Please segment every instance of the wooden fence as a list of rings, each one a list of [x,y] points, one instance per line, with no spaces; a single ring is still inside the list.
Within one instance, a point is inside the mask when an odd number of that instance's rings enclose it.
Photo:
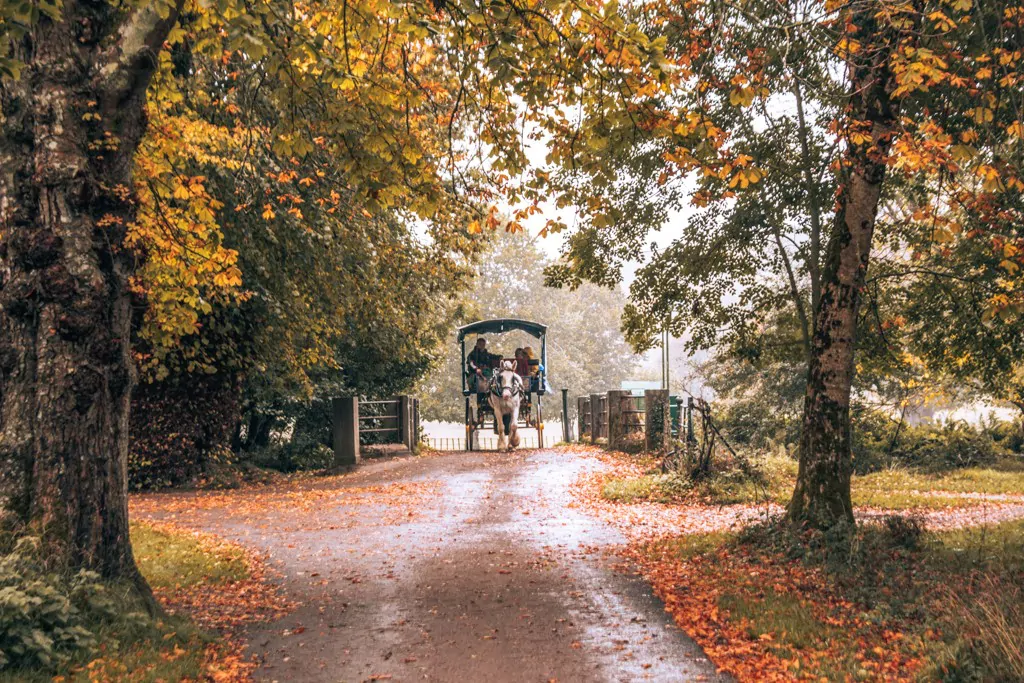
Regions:
[[[422,439],[422,443],[433,450],[442,451],[462,451],[467,450],[465,437],[426,437]],[[491,435],[485,436],[478,431],[474,435],[475,442],[473,450],[497,450],[497,435]],[[538,448],[538,437],[521,434],[519,449]],[[545,435],[543,447],[549,447],[558,442],[558,437],[554,435]]]
[[[693,399],[688,399],[685,410],[677,397],[670,397],[667,390],[646,390],[643,395],[635,395],[628,391],[615,390],[602,394],[593,394],[577,397],[579,441],[591,443],[605,442],[612,448],[620,449],[631,441],[637,442],[642,441],[646,449],[652,451],[665,451],[674,437],[683,437],[682,431],[692,436]]]

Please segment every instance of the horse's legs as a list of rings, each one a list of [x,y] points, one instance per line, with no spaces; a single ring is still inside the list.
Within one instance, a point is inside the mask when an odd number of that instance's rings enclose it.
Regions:
[[[518,420],[519,404],[515,402],[509,417],[509,434],[508,447],[509,451],[514,450],[519,445],[518,428]]]
[[[497,448],[499,451],[505,449],[505,433],[503,419],[503,415],[497,402],[491,400],[491,406],[493,410],[496,429],[498,433],[498,441]]]

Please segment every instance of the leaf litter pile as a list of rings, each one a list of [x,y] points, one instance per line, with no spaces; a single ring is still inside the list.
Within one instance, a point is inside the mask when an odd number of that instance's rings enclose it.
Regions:
[[[1019,562],[1001,559],[1012,567],[1002,572],[963,562],[964,546],[991,555],[988,543],[1021,550],[1024,524],[1024,508],[1014,497],[1005,501],[979,500],[979,506],[904,512],[897,516],[876,507],[855,512],[863,522],[839,540],[796,535],[780,520],[781,507],[773,503],[722,505],[608,501],[600,493],[608,480],[641,477],[647,469],[629,457],[594,447],[581,449],[594,463],[572,486],[574,504],[622,531],[629,543],[619,552],[640,570],[678,626],[695,639],[720,669],[743,681],[837,680],[912,681],[979,669],[1003,677],[1005,662],[1022,658],[1020,641],[1024,620],[1018,598],[1024,575]],[[987,530],[1009,535],[1010,541],[986,541]],[[996,613],[1002,632],[990,635],[987,625]],[[970,621],[974,603],[987,605],[981,618]],[[985,638],[997,641],[993,647],[984,643]],[[989,656],[988,664],[972,661]],[[955,555],[960,563],[946,561]]]

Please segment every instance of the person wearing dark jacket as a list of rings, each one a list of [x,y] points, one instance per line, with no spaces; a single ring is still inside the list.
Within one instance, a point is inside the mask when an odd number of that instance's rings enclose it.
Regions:
[[[478,376],[482,376],[485,369],[490,369],[493,365],[495,354],[491,354],[486,348],[486,341],[482,336],[476,340],[476,344],[469,354],[467,359],[470,370]]]

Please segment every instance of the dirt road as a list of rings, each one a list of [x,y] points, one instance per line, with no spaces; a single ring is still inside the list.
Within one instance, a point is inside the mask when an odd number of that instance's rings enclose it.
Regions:
[[[624,541],[617,531],[571,506],[569,484],[592,462],[569,451],[553,449],[512,454],[472,453],[372,462],[350,475],[309,480],[302,485],[226,493],[153,495],[141,499],[134,514],[188,525],[236,540],[269,554],[271,565],[281,572],[284,589],[301,606],[283,620],[254,627],[249,633],[250,647],[261,663],[259,680],[284,682],[394,680],[471,681],[664,681],[719,680],[714,666],[685,634],[676,629],[641,579],[623,569],[606,550]]]

